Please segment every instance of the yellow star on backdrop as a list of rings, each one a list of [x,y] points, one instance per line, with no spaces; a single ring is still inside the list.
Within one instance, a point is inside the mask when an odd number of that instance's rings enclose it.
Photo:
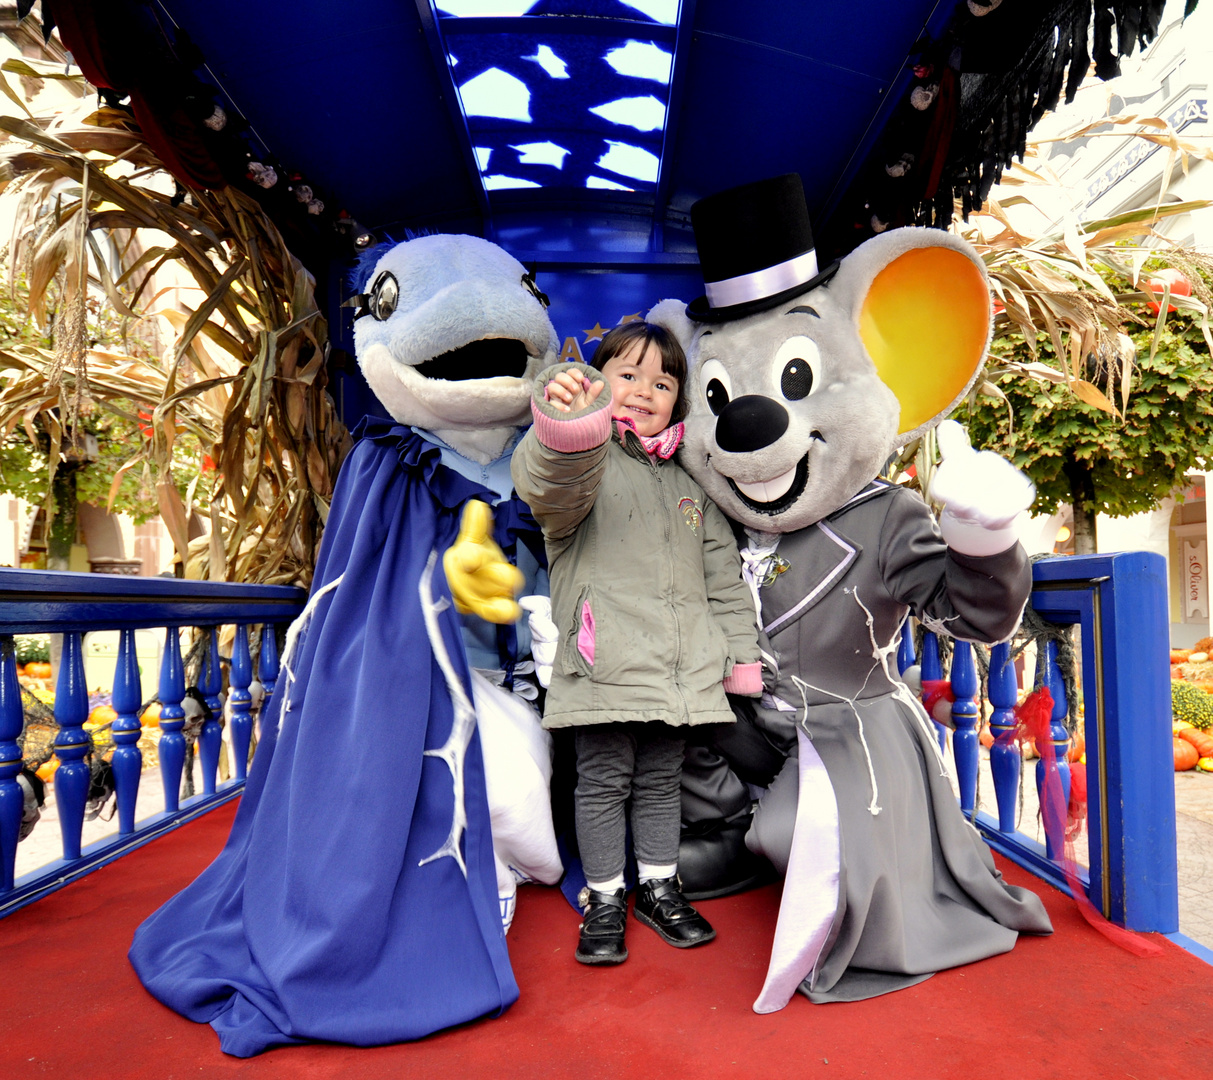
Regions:
[[[633,314],[627,315],[622,318],[619,325],[624,325],[638,321],[642,321],[642,314],[638,312]]]
[[[598,341],[602,339],[606,331],[598,321],[592,329],[584,330],[586,336],[585,341],[587,344],[592,341]]]

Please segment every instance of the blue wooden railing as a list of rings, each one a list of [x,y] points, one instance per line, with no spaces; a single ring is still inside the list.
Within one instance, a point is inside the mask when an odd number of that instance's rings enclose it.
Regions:
[[[251,687],[254,672],[249,647],[249,627],[262,626],[258,665],[267,704],[279,671],[276,628],[287,626],[301,611],[307,596],[297,588],[0,569],[0,918],[238,795],[244,784],[253,728]],[[53,712],[59,728],[53,744],[59,763],[52,784],[62,832],[62,859],[16,880],[15,861],[24,797],[17,779],[23,759],[18,742],[24,724],[13,635],[46,633],[63,635]],[[82,828],[90,780],[90,736],[83,726],[89,712],[81,635],[99,629],[119,631],[119,646],[113,687],[112,764],[119,823],[117,835],[82,848]],[[165,628],[159,686],[160,714],[159,764],[164,793],[164,811],[136,824],[135,807],[142,771],[139,669],[135,649],[136,629]],[[186,752],[184,699],[186,695],[179,631],[187,626],[211,630],[196,686],[211,712],[197,736],[202,778],[202,793],[183,800],[180,796]],[[228,682],[229,733],[233,755],[233,778],[218,782],[221,741],[222,676],[217,629],[225,624],[235,626]]]
[[[1178,930],[1178,889],[1173,764],[1170,733],[1169,640],[1165,560],[1155,553],[1132,553],[1044,559],[1034,564],[1033,608],[1051,622],[1080,627],[1085,749],[1087,758],[1089,870],[1078,868],[1077,878],[1098,910],[1113,921],[1134,930],[1174,933]],[[957,642],[951,672],[956,727],[952,739],[962,810],[970,816],[991,847],[1064,891],[1070,892],[1063,866],[1065,811],[1041,797],[1045,845],[1015,830],[1022,755],[1014,739],[1017,683],[1007,644],[990,651],[988,696],[992,707],[990,763],[998,811],[996,817],[976,810],[979,711],[975,699],[978,683],[971,645]],[[1063,805],[1069,794],[1067,701],[1052,642],[1038,660],[1054,700],[1051,733],[1064,791]],[[928,634],[922,662],[923,679],[931,662],[938,668],[938,651]],[[913,660],[913,647],[903,647],[898,657],[902,666]],[[1036,770],[1038,791],[1045,775],[1043,758]]]
[[[301,611],[305,597],[299,589],[0,569],[0,917],[235,796],[242,788],[252,725],[250,625],[285,626]],[[1178,929],[1178,895],[1168,659],[1168,622],[1164,559],[1150,553],[1045,559],[1035,564],[1032,606],[1052,622],[1080,626],[1089,803],[1089,871],[1079,871],[1080,882],[1107,917],[1132,929],[1173,933]],[[1017,683],[1007,646],[994,647],[990,657],[991,767],[998,810],[996,818],[975,809],[979,754],[977,680],[971,646],[955,643],[951,673],[956,731],[952,739],[963,808],[994,849],[1067,892],[1061,861],[1065,820],[1045,817],[1045,846],[1015,829],[1021,753],[1013,740]],[[55,705],[57,770],[53,786],[63,832],[63,859],[14,882],[13,869],[23,799],[18,781],[22,716],[11,634],[51,632],[64,635]],[[182,663],[178,628],[236,625],[229,677],[230,724],[236,776],[225,784],[216,781],[220,734],[218,722],[205,723],[197,739],[203,775],[203,794],[179,801],[185,754]],[[120,824],[117,836],[80,849],[81,826],[89,775],[81,633],[104,628],[122,632],[114,688],[113,760]],[[160,679],[161,720],[160,757],[165,810],[144,821],[134,822],[134,806],[141,770],[138,675],[132,634],[147,627],[167,627]],[[1042,663],[1054,696],[1053,743],[1064,760],[1066,703],[1054,657],[1047,649]],[[222,681],[216,637],[212,633],[197,687],[217,715]],[[260,678],[270,693],[278,666],[274,633],[261,634]],[[938,678],[939,650],[928,636],[922,665]],[[903,669],[914,657],[907,635],[898,654]]]

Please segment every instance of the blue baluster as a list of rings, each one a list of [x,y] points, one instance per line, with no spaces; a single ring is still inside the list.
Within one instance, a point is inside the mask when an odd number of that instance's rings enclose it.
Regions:
[[[119,821],[119,834],[134,832],[135,810],[142,767],[142,754],[137,744],[141,735],[141,723],[139,712],[141,701],[141,685],[134,630],[124,629],[120,631],[118,654],[113,687],[112,706],[118,715],[111,726],[114,745],[112,761]]]
[[[924,634],[921,662],[921,676],[924,686],[929,681],[937,681],[943,678],[938,640],[936,634],[927,630]],[[946,751],[946,741],[947,729],[935,721],[937,736],[941,749]]]
[[[271,705],[280,668],[280,662],[275,625],[265,624],[262,629],[258,672],[263,688],[263,696],[258,718],[258,738],[262,738],[261,729],[261,718],[267,716]]]
[[[897,656],[898,672],[904,675],[908,668],[917,662],[913,640],[913,635],[911,627],[911,620],[908,615],[901,627],[901,636]]]
[[[90,782],[90,766],[83,760],[91,748],[91,738],[82,726],[88,715],[88,699],[85,681],[81,636],[80,632],[64,633],[53,712],[60,729],[54,741],[55,753],[61,763],[54,776],[54,789],[63,843],[64,860],[80,859],[83,819]]]
[[[238,781],[246,778],[252,727],[250,714],[251,696],[249,690],[252,674],[247,625],[238,624],[233,643],[229,687],[231,743],[235,760],[235,776]]]
[[[1047,766],[1043,747],[1038,747],[1042,755],[1036,766],[1036,779],[1046,836],[1046,853],[1051,860],[1060,860],[1064,852],[1064,837],[1071,781],[1070,770],[1066,757],[1069,746],[1069,737],[1064,725],[1068,709],[1064,683],[1057,662],[1057,647],[1055,641],[1047,641],[1045,645],[1044,668],[1044,685],[1048,686],[1054,702],[1050,728],[1051,742],[1054,750],[1061,791],[1059,797],[1046,798],[1044,783]]]
[[[1017,702],[1018,685],[1014,663],[1010,659],[1010,644],[1004,643],[993,646],[991,651],[988,692],[992,708],[990,727],[994,740],[990,750],[991,771],[997,800],[1000,831],[1011,833],[1015,831],[1019,781],[1022,758],[1014,738],[1016,723],[1014,708]]]
[[[180,649],[179,629],[170,626],[166,632],[166,638],[161,667],[159,693],[161,703],[160,726],[161,734],[158,746],[158,752],[165,797],[165,813],[176,813],[180,807],[180,794],[185,753],[185,739],[182,733],[185,714],[181,704],[185,695],[184,673]]]
[[[960,804],[963,813],[972,818],[975,813],[979,755],[978,745],[979,708],[976,699],[978,688],[978,679],[971,643],[957,640],[954,645],[951,669],[951,682],[954,700],[951,712],[955,725],[952,742],[960,794]]]
[[[22,756],[17,740],[23,730],[23,713],[17,672],[14,641],[11,635],[3,635],[0,639],[0,894],[12,890],[15,879],[15,858],[24,807],[24,793],[16,778],[21,770]]]
[[[207,629],[208,644],[199,675],[198,688],[211,712],[211,719],[203,721],[198,740],[202,776],[203,794],[215,794],[217,773],[222,740],[222,730],[218,719],[222,710],[222,700],[220,694],[222,682],[218,644],[218,627]]]

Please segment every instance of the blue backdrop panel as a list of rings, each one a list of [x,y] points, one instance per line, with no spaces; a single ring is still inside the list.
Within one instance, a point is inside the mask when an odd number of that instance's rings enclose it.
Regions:
[[[541,264],[538,278],[542,287],[552,300],[550,314],[561,342],[562,354],[574,341],[584,361],[589,362],[597,345],[597,328],[608,330],[630,316],[643,316],[660,300],[673,297],[689,302],[703,293],[702,277],[697,267],[623,271],[543,271]]]

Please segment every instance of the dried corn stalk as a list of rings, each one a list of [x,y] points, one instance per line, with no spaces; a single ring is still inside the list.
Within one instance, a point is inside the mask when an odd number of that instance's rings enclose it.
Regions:
[[[135,326],[156,314],[172,327],[173,342],[159,357],[79,349],[52,351],[19,345],[0,354],[7,371],[0,384],[0,428],[6,435],[20,425],[34,438],[33,420],[40,416],[47,430],[59,434],[72,397],[129,416],[131,407],[150,413],[150,439],[119,471],[134,468],[149,469],[163,518],[190,576],[245,582],[309,584],[337,469],[350,441],[326,390],[327,325],[316,304],[313,280],[257,203],[237,190],[191,192],[186,201],[174,199],[172,181],[120,112],[103,111],[42,124],[0,116],[0,128],[11,136],[0,156],[0,191],[16,217],[8,271],[26,275],[29,313],[45,326],[53,283],[85,267],[92,293],[103,291],[111,307]],[[194,433],[217,466],[201,491],[174,478],[174,442],[184,429]],[[209,508],[212,536],[190,545],[187,522],[194,506]]]
[[[957,215],[953,229],[973,242],[986,264],[996,305],[991,374],[1011,370],[1028,378],[1065,383],[1080,400],[1113,414],[1123,411],[1131,390],[1134,355],[1124,331],[1129,324],[1146,325],[1142,303],[1155,295],[1145,290],[1143,268],[1147,260],[1180,270],[1192,285],[1193,296],[1169,296],[1172,306],[1198,314],[1206,342],[1213,351],[1208,315],[1213,301],[1203,275],[1213,273],[1213,260],[1201,253],[1177,247],[1155,228],[1160,221],[1208,207],[1210,200],[1162,203],[1167,182],[1176,161],[1187,171],[1191,157],[1213,160],[1209,146],[1181,139],[1161,117],[1110,116],[1054,139],[1030,143],[1023,162],[1008,170],[986,204],[964,224]],[[1072,211],[1037,233],[1013,224],[1010,210],[1016,206],[1036,207],[1040,221],[1051,221],[1042,197],[1062,185],[1040,160],[1042,143],[1105,136],[1123,139],[1126,134],[1166,147],[1168,154],[1160,196],[1151,204],[1105,219],[1085,220]],[[1035,362],[1038,333],[1047,335],[1059,364],[998,362],[999,340],[1021,335]],[[1166,304],[1156,319],[1154,348],[1165,321]],[[998,393],[993,384],[979,382],[973,393]]]

